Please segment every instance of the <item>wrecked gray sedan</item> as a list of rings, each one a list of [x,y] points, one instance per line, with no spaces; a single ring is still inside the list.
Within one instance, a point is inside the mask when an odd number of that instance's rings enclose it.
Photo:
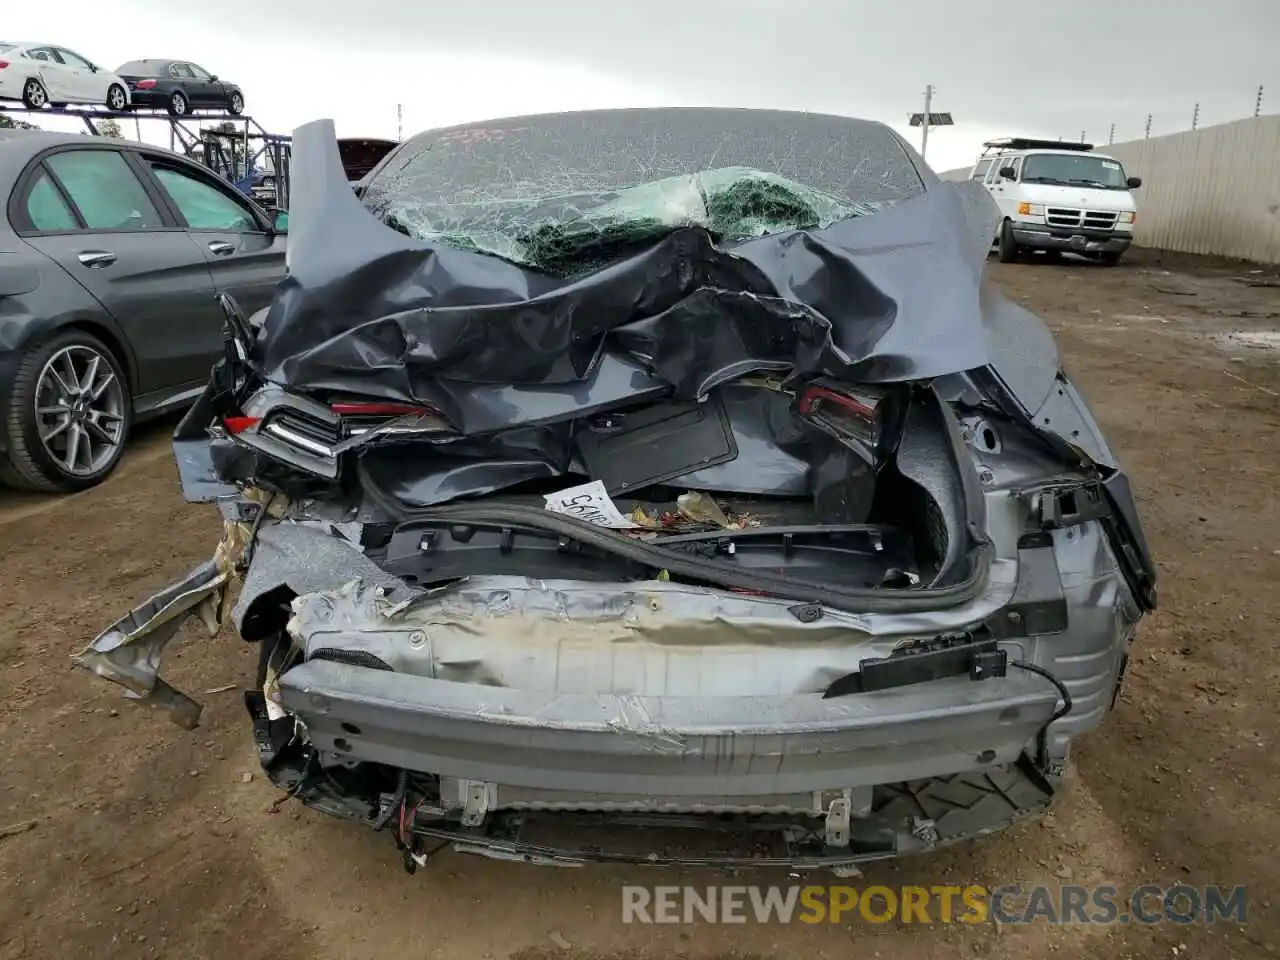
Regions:
[[[248,319],[226,298],[225,355],[173,443],[187,499],[221,506],[226,531],[211,560],[104,631],[76,662],[193,727],[201,707],[162,679],[162,651],[191,616],[215,634],[226,613],[259,659],[244,698],[265,774],[297,801],[390,834],[411,871],[440,843],[489,856],[552,864],[613,861],[840,867],[980,835],[1047,807],[1061,783],[1072,740],[1100,723],[1116,698],[1137,622],[1156,604],[1156,578],[1126,477],[1060,362],[1045,325],[986,286],[983,265],[997,210],[980,187],[942,183],[887,126],[844,118],[751,110],[657,109],[533,116],[428,132],[397,146],[352,193],[327,120],[295,132],[289,272],[266,313]]]

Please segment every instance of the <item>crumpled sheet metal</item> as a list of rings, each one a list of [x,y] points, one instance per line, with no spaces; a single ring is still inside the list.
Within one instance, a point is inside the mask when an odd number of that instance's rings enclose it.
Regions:
[[[227,616],[230,589],[238,577],[240,565],[252,538],[255,523],[240,518],[237,509],[224,511],[223,533],[211,559],[192,570],[188,576],[153,596],[102,632],[73,660],[76,665],[124,686],[131,696],[167,710],[174,722],[190,730],[198,725],[202,709],[199,703],[169,685],[159,674],[163,651],[189,619],[198,619],[208,636],[216,636]],[[288,509],[284,499],[250,487],[241,494],[243,501],[257,504],[272,520],[264,529],[273,527]]]
[[[449,502],[457,498],[483,496],[530,480],[588,474],[577,453],[568,423],[533,427],[516,427],[497,434],[462,438],[452,443],[369,447],[360,460],[361,481],[382,491],[401,504],[416,508]],[[790,411],[790,397],[768,389],[734,383],[715,390],[724,405],[739,452],[729,463],[693,470],[674,479],[681,484],[695,490],[751,495],[811,497],[831,481],[824,481],[823,467],[829,464],[838,468],[829,475],[843,479],[849,473],[844,465],[854,454],[826,433],[805,427]]]
[[[1017,564],[997,559],[983,593],[965,605],[921,614],[855,614],[829,609],[819,621],[803,622],[787,611],[791,602],[659,581],[620,584],[502,576],[473,577],[430,592],[399,587],[350,544],[316,529],[287,522],[265,528],[241,597],[241,608],[283,581],[300,595],[293,602],[289,631],[307,658],[326,646],[370,654],[403,673],[468,684],[552,693],[663,696],[781,696],[819,692],[870,656],[886,656],[906,639],[962,631],[994,614],[1014,594]]]
[[[620,262],[569,281],[496,258],[406,237],[383,224],[362,206],[345,181],[331,121],[317,121],[295,130],[288,278],[279,285],[255,352],[268,377],[291,390],[328,389],[435,406],[465,434],[583,415],[582,397],[607,378],[606,400],[617,404],[659,387],[681,398],[699,398],[716,385],[753,371],[831,375],[869,382],[925,378],[977,368],[988,360],[979,290],[984,251],[973,237],[994,235],[994,205],[975,203],[960,187],[931,181],[925,191],[869,216],[840,221],[826,228],[767,236],[722,249],[702,229],[682,228]]]

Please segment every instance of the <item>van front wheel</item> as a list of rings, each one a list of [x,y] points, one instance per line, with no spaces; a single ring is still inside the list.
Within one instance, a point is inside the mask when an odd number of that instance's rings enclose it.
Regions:
[[[1007,220],[1002,223],[998,244],[998,260],[1003,263],[1011,263],[1017,260],[1019,251],[1012,232],[1011,223]]]

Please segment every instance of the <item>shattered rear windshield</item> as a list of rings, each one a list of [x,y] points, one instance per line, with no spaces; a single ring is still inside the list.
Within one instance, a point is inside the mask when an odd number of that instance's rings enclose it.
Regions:
[[[725,243],[801,229],[817,229],[851,217],[868,215],[924,191],[919,174],[889,129],[869,121],[809,114],[750,110],[664,109],[604,111],[527,117],[427,132],[409,140],[367,184],[363,202],[386,223],[414,238],[499,256],[514,262],[556,272],[595,268],[683,226],[700,226]]]

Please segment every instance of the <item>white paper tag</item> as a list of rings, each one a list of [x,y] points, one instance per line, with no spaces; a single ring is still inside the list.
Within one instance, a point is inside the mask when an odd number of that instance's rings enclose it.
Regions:
[[[640,527],[620,512],[607,493],[602,481],[597,480],[561,491],[544,497],[547,510],[567,515],[592,524],[612,529],[635,529]]]
[[[1118,162],[1103,160],[1101,163],[1102,167],[1106,169],[1111,170],[1119,169],[1120,166]]]

